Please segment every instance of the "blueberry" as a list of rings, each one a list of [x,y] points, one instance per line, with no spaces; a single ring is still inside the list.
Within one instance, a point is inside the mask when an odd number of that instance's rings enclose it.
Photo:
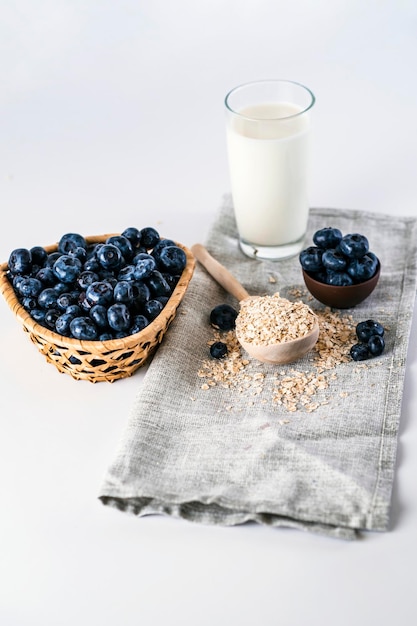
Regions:
[[[146,317],[150,320],[154,319],[161,313],[163,309],[163,304],[159,300],[155,299],[151,299],[143,305],[143,311]]]
[[[108,341],[113,339],[113,335],[109,332],[103,332],[105,333],[101,333],[98,338],[101,341]]]
[[[133,256],[133,248],[131,242],[125,236],[121,235],[115,235],[108,238],[107,237],[106,244],[110,244],[114,245],[118,247],[124,259],[128,262]]]
[[[52,269],[54,273],[58,280],[64,283],[72,283],[76,281],[80,273],[81,273],[82,265],[81,261],[76,257],[72,255],[68,255],[62,254],[55,262]]]
[[[352,278],[345,272],[336,272],[332,270],[327,270],[327,284],[335,286],[349,286],[353,284]]]
[[[134,248],[138,247],[141,241],[141,234],[140,230],[135,227],[128,227],[122,232],[122,236],[129,240],[133,248]]]
[[[78,304],[74,304],[68,306],[65,312],[73,317],[78,317],[82,315],[82,311],[80,306]]]
[[[141,331],[146,327],[149,325],[149,321],[144,315],[140,314],[139,315],[135,315],[133,318],[132,323],[130,330],[130,334],[135,334]]]
[[[70,323],[70,328],[71,334],[75,339],[82,340],[86,340],[88,341],[97,339],[98,333],[97,328],[93,321],[89,317],[85,316],[81,316],[73,319]]]
[[[342,238],[342,234],[340,230],[336,228],[329,227],[325,227],[315,232],[313,236],[313,241],[317,247],[325,249],[334,248],[338,245]]]
[[[83,265],[87,260],[87,253],[86,249],[80,246],[78,247],[68,253],[69,254],[79,259]]]
[[[48,253],[48,257],[44,265],[44,267],[48,267],[52,268],[56,260],[59,259],[62,254],[61,252],[53,252],[49,254]]]
[[[57,308],[63,311],[67,311],[68,307],[77,303],[78,299],[78,295],[74,292],[65,292],[61,294],[60,293],[57,299]]]
[[[60,311],[55,308],[51,308],[46,311],[46,312],[44,320],[44,324],[49,328],[52,330],[55,330],[56,321],[60,316]]]
[[[19,281],[18,290],[19,294],[24,297],[36,297],[39,295],[43,288],[41,281],[35,278],[30,277],[28,278],[23,278],[23,280]]]
[[[227,355],[228,349],[226,344],[220,341],[217,341],[210,346],[210,353],[213,358],[219,359],[224,357]]]
[[[120,269],[122,265],[123,261],[123,256],[118,247],[112,244],[105,244],[101,246],[97,252],[97,259],[102,267],[109,270]]]
[[[22,298],[22,305],[25,309],[26,310],[30,312],[38,307],[38,303],[37,298],[29,296]]]
[[[107,281],[98,281],[88,286],[85,293],[86,298],[90,304],[92,306],[96,304],[100,304],[105,306],[109,304],[113,301],[113,288],[111,284]]]
[[[336,249],[331,248],[324,251],[322,257],[322,262],[325,268],[330,269],[336,271],[342,271],[346,269],[347,265],[347,261],[345,257]]]
[[[383,352],[385,348],[385,341],[382,335],[374,335],[370,337],[370,338],[367,344],[368,349],[372,356],[380,356]]]
[[[91,256],[84,262],[83,269],[85,271],[91,271],[96,273],[100,270],[101,266],[98,260],[95,256]]]
[[[107,309],[104,305],[95,305],[89,310],[89,315],[99,329],[108,329]]]
[[[115,303],[110,306],[107,311],[108,324],[113,330],[118,331],[126,331],[129,327],[131,323],[131,315],[129,310],[126,304],[122,303]]]
[[[350,263],[347,269],[348,274],[352,277],[355,282],[358,283],[363,282],[370,279],[375,273],[377,269],[378,264],[378,260],[376,256],[372,253],[368,253],[358,259],[353,259]]]
[[[382,325],[378,322],[372,319],[367,320],[358,323],[356,327],[356,334],[358,338],[361,342],[367,343],[371,337],[377,335],[384,336],[384,329]]]
[[[44,322],[45,317],[46,313],[46,309],[40,308],[35,308],[31,310],[30,314],[33,320],[39,324],[43,324]]]
[[[45,309],[56,308],[57,304],[58,295],[56,291],[51,287],[47,287],[41,291],[38,297],[38,303],[41,308]]]
[[[150,289],[144,282],[138,281],[135,284],[136,291],[134,304],[139,307],[147,302],[151,297]]]
[[[136,280],[142,280],[152,275],[156,268],[156,262],[154,258],[150,255],[146,253],[141,253],[135,257],[134,261],[135,265],[134,276]]]
[[[70,285],[62,282],[57,282],[52,286],[57,295],[61,295],[63,293],[67,292]]]
[[[159,271],[155,270],[146,280],[146,284],[147,284],[153,297],[166,296],[171,295],[171,289],[169,285],[165,279]]]
[[[50,286],[54,285],[56,281],[56,277],[51,267],[44,267],[40,269],[39,269],[35,276],[37,279],[41,281],[44,286]]]
[[[46,251],[43,247],[39,246],[35,246],[30,249],[32,264],[39,265],[37,266],[42,267],[45,263],[48,256],[48,255]]]
[[[314,246],[310,246],[300,252],[299,259],[301,265],[304,270],[308,272],[317,272],[323,269],[322,258],[323,250],[319,248]]]
[[[146,227],[141,230],[141,245],[147,249],[151,249],[159,242],[160,238],[159,232],[155,229],[151,227]]]
[[[169,239],[160,239],[160,240],[153,248],[151,254],[156,260],[158,260],[160,254],[163,249],[164,248],[168,246],[176,246],[176,244],[173,240]]]
[[[175,275],[181,274],[186,266],[187,258],[185,253],[183,249],[179,247],[174,245],[175,246],[167,246],[162,249],[159,254],[159,258],[158,265],[162,272],[166,272]]]
[[[55,329],[58,334],[65,336],[70,336],[71,332],[70,325],[75,316],[68,313],[64,313],[56,319],[55,325]]]
[[[9,269],[12,274],[30,274],[32,267],[32,260],[30,250],[23,248],[17,248],[11,252],[8,261],[8,265]]]
[[[100,281],[99,280],[99,274],[96,272],[87,270],[83,270],[79,275],[77,279],[77,283],[79,287],[81,290],[85,290],[88,286],[94,282]]]
[[[213,308],[210,313],[210,321],[211,325],[220,330],[231,330],[235,328],[235,323],[238,313],[233,307],[227,304],[220,304]]]
[[[369,243],[367,238],[363,235],[356,233],[348,234],[343,237],[339,244],[339,248],[342,253],[349,258],[355,259],[356,258],[360,258],[366,254],[369,250]]]
[[[135,265],[128,264],[123,267],[122,268],[119,272],[117,276],[117,280],[120,281],[132,281],[136,280],[134,273],[135,273]]]
[[[137,289],[134,283],[130,281],[119,281],[115,286],[113,292],[114,302],[134,303],[133,302],[137,294]]]
[[[76,248],[81,247],[87,250],[87,243],[84,237],[77,233],[65,233],[60,239],[58,243],[58,252],[62,254],[67,254],[74,251]]]
[[[362,343],[358,343],[353,345],[350,350],[350,354],[353,360],[356,361],[361,361],[369,359],[371,355],[369,351],[368,346]]]

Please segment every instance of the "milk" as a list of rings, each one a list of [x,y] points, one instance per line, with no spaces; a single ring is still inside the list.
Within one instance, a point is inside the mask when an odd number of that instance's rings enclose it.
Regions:
[[[308,112],[301,113],[304,109],[290,102],[266,103],[244,107],[229,119],[227,127],[227,139],[231,186],[235,213],[240,239],[254,246],[282,246],[301,239],[305,234],[308,215],[308,163],[310,118]]]

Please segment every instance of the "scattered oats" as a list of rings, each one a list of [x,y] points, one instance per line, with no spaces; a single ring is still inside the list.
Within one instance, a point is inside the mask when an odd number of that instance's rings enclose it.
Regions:
[[[281,425],[289,424],[290,422],[290,420],[286,419],[281,419],[277,422]]]
[[[339,393],[341,394],[339,394],[341,398],[344,398],[348,397],[349,394],[347,392],[343,391],[341,392]]]
[[[277,281],[275,277],[271,275],[270,274],[268,281],[269,279],[269,283],[275,284]]]
[[[201,385],[201,389],[204,390],[208,390],[210,388],[208,384],[207,383],[203,383],[205,384]]]

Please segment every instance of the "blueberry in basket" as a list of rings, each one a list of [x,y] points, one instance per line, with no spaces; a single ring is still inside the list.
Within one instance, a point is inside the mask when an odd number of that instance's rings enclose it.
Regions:
[[[8,262],[0,265],[0,289],[7,303],[39,351],[60,371],[71,375],[73,379],[94,382],[110,382],[130,376],[147,361],[161,342],[173,319],[191,280],[195,265],[194,257],[186,247],[170,239],[163,238],[154,227],[142,228],[128,227],[121,234],[101,235],[86,237],[74,232],[65,233],[57,243],[46,247],[18,248],[10,253]]]
[[[375,288],[379,279],[381,267],[378,257],[370,249],[368,238],[364,235],[359,233],[349,233],[344,235],[338,228],[327,226],[315,232],[313,236],[313,245],[306,248],[300,252],[299,258],[306,286],[312,295],[323,304],[336,308],[347,308],[354,307],[370,295]]]

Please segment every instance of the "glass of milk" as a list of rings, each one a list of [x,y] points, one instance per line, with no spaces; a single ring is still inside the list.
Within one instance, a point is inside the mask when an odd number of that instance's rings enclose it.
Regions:
[[[308,200],[309,157],[311,111],[315,101],[314,95],[307,87],[295,82],[284,80],[263,80],[242,85],[230,90],[225,99],[227,122],[227,143],[232,197],[239,236],[240,247],[244,253],[252,258],[278,260],[298,254],[302,249],[307,226],[309,205]]]

